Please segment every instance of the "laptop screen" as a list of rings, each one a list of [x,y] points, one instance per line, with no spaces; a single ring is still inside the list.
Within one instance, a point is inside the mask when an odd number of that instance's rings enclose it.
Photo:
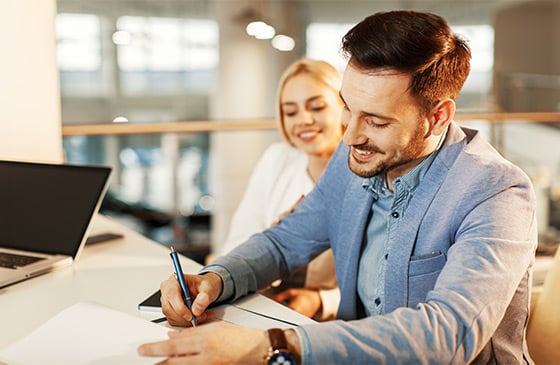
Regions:
[[[0,247],[54,254],[61,254],[75,257],[78,251],[91,218],[98,208],[105,191],[111,171],[110,167],[34,163],[7,161],[0,161]]]

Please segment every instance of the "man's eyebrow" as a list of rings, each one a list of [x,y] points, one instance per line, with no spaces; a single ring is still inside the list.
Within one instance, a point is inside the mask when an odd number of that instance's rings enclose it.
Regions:
[[[379,119],[384,120],[388,122],[397,122],[398,120],[396,118],[380,114],[375,113],[371,113],[362,111],[361,113],[360,111],[360,117],[373,117]]]
[[[366,117],[374,117],[380,119],[385,120],[388,122],[394,122],[399,121],[395,118],[384,115],[373,113],[371,113],[362,111],[361,110],[360,115],[361,118]],[[340,91],[339,94],[339,95],[345,106],[346,105],[347,105]]]

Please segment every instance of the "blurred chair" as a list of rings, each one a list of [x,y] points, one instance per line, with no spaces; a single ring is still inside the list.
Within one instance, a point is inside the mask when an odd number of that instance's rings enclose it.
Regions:
[[[547,274],[541,291],[530,316],[527,334],[528,345],[531,356],[537,365],[560,364],[560,249],[558,249],[555,254],[554,260]]]

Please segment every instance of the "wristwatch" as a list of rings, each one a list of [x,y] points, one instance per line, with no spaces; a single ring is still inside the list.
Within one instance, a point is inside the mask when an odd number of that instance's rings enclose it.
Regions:
[[[283,329],[277,328],[272,328],[267,330],[271,346],[269,349],[268,355],[265,361],[265,365],[297,365],[298,363],[295,356],[292,352],[288,350],[288,345],[286,337],[284,333]]]

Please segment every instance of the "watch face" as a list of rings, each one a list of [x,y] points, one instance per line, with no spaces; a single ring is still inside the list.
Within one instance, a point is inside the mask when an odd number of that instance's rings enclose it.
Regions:
[[[269,357],[267,363],[267,365],[298,365],[294,356],[291,352],[283,351],[277,351]]]

